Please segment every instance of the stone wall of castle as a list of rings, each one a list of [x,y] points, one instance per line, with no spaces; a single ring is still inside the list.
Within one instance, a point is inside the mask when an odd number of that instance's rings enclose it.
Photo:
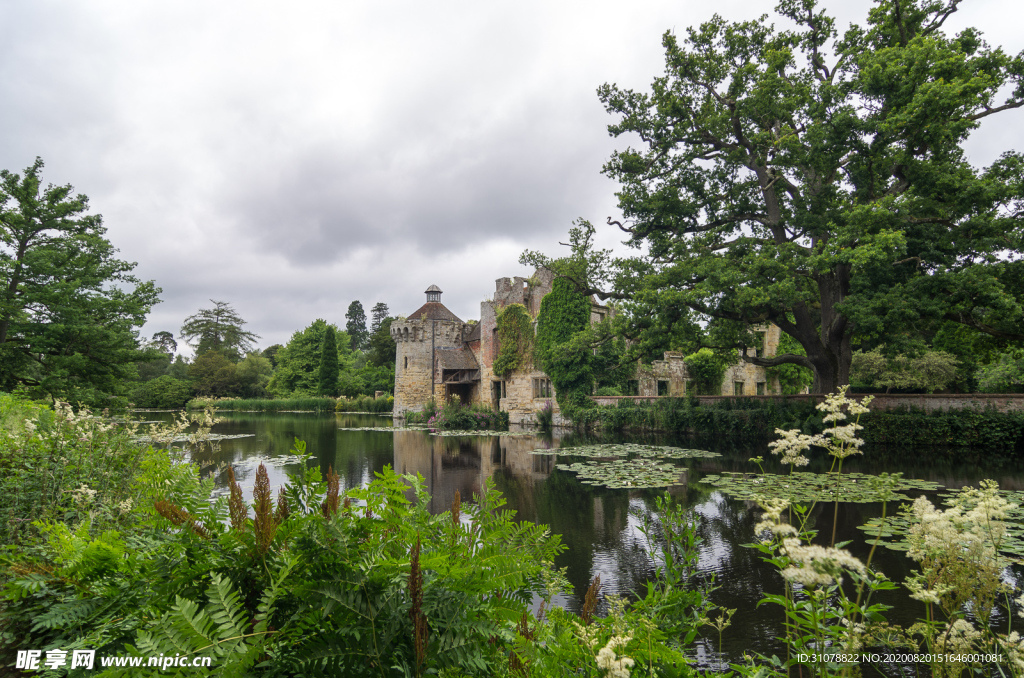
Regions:
[[[391,336],[396,342],[395,388],[394,415],[399,416],[409,411],[422,411],[427,401],[433,397],[439,402],[443,399],[444,389],[438,374],[431,374],[434,366],[433,348],[458,347],[463,345],[463,323],[424,319],[393,320],[391,327]]]

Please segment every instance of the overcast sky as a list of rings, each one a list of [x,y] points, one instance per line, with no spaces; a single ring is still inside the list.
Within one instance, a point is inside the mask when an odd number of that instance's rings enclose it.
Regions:
[[[531,273],[516,262],[525,248],[556,254],[574,218],[585,217],[598,224],[617,214],[614,183],[599,173],[611,151],[629,144],[607,136],[610,121],[594,91],[605,81],[644,91],[663,70],[662,33],[701,23],[717,12],[731,20],[755,18],[775,5],[755,0],[473,2],[190,2],[9,0],[0,4],[0,168],[21,172],[37,155],[45,159],[44,182],[74,185],[104,217],[108,236],[126,260],[139,262],[135,273],[164,289],[142,334],[179,329],[184,318],[215,299],[229,302],[261,337],[260,347],[286,342],[291,333],[320,317],[344,327],[348,304],[359,299],[366,310],[383,300],[395,316],[418,308],[430,283],[442,287],[444,304],[463,319],[479,318],[479,302],[493,293],[495,278]],[[969,0],[946,28],[979,27],[989,42],[1015,54],[1024,48],[1016,2]],[[1024,111],[994,116],[970,141],[971,160],[985,164],[1005,149],[1024,150]],[[823,2],[845,24],[863,20],[870,2]],[[604,227],[602,240],[615,244],[617,230]]]

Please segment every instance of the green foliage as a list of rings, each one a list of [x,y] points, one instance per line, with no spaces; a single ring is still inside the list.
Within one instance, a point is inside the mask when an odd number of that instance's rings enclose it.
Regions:
[[[816,413],[813,400],[801,398],[773,399],[726,398],[710,403],[687,398],[663,398],[654,403],[624,400],[613,406],[601,406],[579,413],[574,423],[581,428],[603,431],[661,431],[762,441],[772,437],[776,429],[801,429],[808,433],[820,433],[822,425],[821,416]],[[870,412],[861,419],[864,430],[861,436],[870,443],[908,447],[947,446],[954,449],[967,447],[1009,451],[1024,443],[1024,414],[1017,412],[1001,413],[995,410],[967,409],[927,412],[915,409]]]
[[[318,369],[318,384],[317,391],[318,395],[334,397],[338,394],[338,382],[340,372],[336,339],[334,328],[328,324],[325,331],[321,349],[320,361]]]
[[[397,345],[390,335],[390,328],[394,318],[386,317],[381,319],[379,326],[370,336],[367,351],[367,361],[368,365],[390,367],[393,371],[396,360]]]
[[[131,274],[136,264],[116,259],[116,250],[106,238],[101,216],[88,214],[88,197],[74,194],[72,185],[41,187],[42,159],[38,159],[20,175],[0,170],[0,389],[26,388],[35,397],[61,398],[107,407],[107,396],[123,394],[124,383],[133,377],[136,363],[154,358],[155,350],[138,350],[136,333],[161,291],[150,282],[141,282]]]
[[[542,300],[538,317],[535,355],[539,366],[551,379],[561,413],[575,420],[577,411],[591,407],[590,396],[593,390],[593,351],[590,324],[591,303],[589,299],[578,291],[569,279],[559,277],[554,280],[552,290]]]
[[[535,336],[531,317],[523,304],[511,304],[499,310],[496,320],[496,325],[498,332],[499,352],[493,363],[494,374],[505,379],[517,370],[528,369],[532,363]]]
[[[813,384],[814,376],[812,370],[804,366],[791,363],[787,363],[766,368],[766,374],[769,384],[777,378],[781,391],[781,395],[793,395],[802,393]],[[790,354],[800,356],[806,356],[804,348],[792,337],[785,332],[781,332],[777,354]]]
[[[703,348],[684,358],[688,376],[693,382],[699,394],[708,395],[721,395],[722,380],[726,371],[731,364],[735,363],[736,357],[734,351],[726,355],[707,348]]]
[[[369,335],[366,325],[366,316],[361,303],[357,300],[350,303],[346,315],[346,331],[351,339],[351,346],[353,350],[361,350],[365,348]]]
[[[353,398],[339,398],[336,403],[335,407],[335,411],[340,412],[367,412],[378,413],[391,412],[393,409],[393,404],[394,400],[393,396],[387,395],[379,398],[375,398],[371,396],[360,396]]]
[[[274,395],[280,398],[310,396],[316,395],[318,390],[318,373],[328,322],[318,318],[308,327],[293,334],[286,347],[277,353],[277,368],[268,386],[268,390]],[[344,380],[351,379],[351,375],[345,376],[351,370],[353,359],[350,349],[350,337],[344,332],[340,332],[332,325],[337,341],[339,368],[341,372],[342,392],[347,395]]]
[[[141,408],[174,409],[182,408],[193,397],[193,388],[191,382],[173,378],[169,375],[164,375],[138,385],[133,390],[130,397],[135,407]]]
[[[382,302],[377,302],[371,310],[371,318],[370,333],[371,337],[382,330],[387,331],[385,327],[385,323],[389,318],[389,309],[386,303]],[[388,327],[391,324],[387,323]]]
[[[335,407],[335,398],[307,398],[279,399],[244,399],[240,398],[218,399],[198,398],[188,402],[187,409],[192,410],[214,407],[219,410],[228,411],[264,411],[268,412],[281,411],[295,411],[318,412],[333,411]]]
[[[813,1],[786,0],[777,6],[777,18],[732,23],[718,16],[695,28],[664,34],[665,71],[646,92],[604,84],[598,96],[615,119],[608,132],[642,142],[613,154],[603,171],[622,185],[617,193],[629,241],[641,254],[616,260],[592,249],[574,249],[574,259],[588,264],[583,285],[635,303],[655,317],[687,308],[700,320],[738,324],[736,348],[743,330],[771,321],[798,341],[805,353],[753,359],[759,365],[797,364],[814,370],[813,392],[830,392],[847,383],[854,342],[890,341],[895,352],[908,353],[922,331],[946,320],[1019,342],[1024,339],[1024,251],[1014,206],[1024,191],[1024,159],[1010,150],[984,169],[971,165],[962,147],[982,119],[1024,105],[1024,59],[988,46],[973,27],[946,34],[942,26],[958,5],[936,2],[882,3],[870,10],[866,22],[839,36],[833,20]],[[590,238],[578,238],[576,245],[592,246]],[[649,331],[663,331],[667,324],[658,322]]]
[[[195,314],[186,318],[179,332],[179,336],[193,348],[197,356],[212,351],[221,352],[230,362],[237,362],[241,356],[254,350],[253,343],[259,336],[242,328],[246,323],[227,302],[210,300],[215,306],[210,309],[201,309]]]
[[[493,431],[508,430],[509,416],[507,412],[501,411],[494,412],[488,405],[479,404],[463,405],[456,395],[438,408],[425,409],[423,413],[408,413],[406,419],[406,423],[424,423],[427,427],[443,430],[489,430]]]
[[[248,353],[246,357],[235,366],[235,375],[236,385],[234,395],[246,398],[259,398],[264,397],[268,394],[267,387],[272,376],[273,372],[271,361],[257,351]]]
[[[210,350],[198,356],[189,367],[189,375],[193,382],[194,388],[197,394],[206,396],[223,397],[234,394],[238,386],[237,374],[235,365],[220,350]]]
[[[858,351],[853,354],[850,377],[851,384],[855,386],[883,388],[888,392],[893,389],[906,390],[918,390],[931,393],[937,390],[943,390],[957,378],[958,360],[952,355],[942,351],[927,351],[915,358],[899,355],[888,357],[879,348],[869,352]]]
[[[992,362],[979,368],[977,378],[979,389],[984,392],[1001,393],[1019,393],[1024,392],[1024,350],[1019,349],[998,354]]]
[[[211,488],[192,479],[193,486],[159,476],[174,473],[172,464],[154,470],[147,482],[167,489],[162,499],[131,532],[98,532],[86,525],[46,527],[50,538],[35,555],[21,554],[6,562],[4,640],[36,647],[91,647],[101,655],[211,655],[217,675],[414,675],[421,660],[428,673],[468,671],[473,675],[503,675],[516,642],[516,623],[529,613],[535,594],[549,599],[564,590],[564,580],[550,565],[562,546],[544,527],[516,521],[489,478],[471,503],[455,503],[453,510],[470,518],[464,523],[451,513],[430,516],[422,477],[399,477],[388,467],[367,486],[340,496],[337,476],[309,466],[304,444],[297,440],[293,451],[303,471],[293,475],[284,495],[290,509],[269,516],[270,506],[254,496],[253,517],[234,527],[226,520],[224,500],[209,505],[202,496]],[[275,525],[265,549],[255,534],[265,516]],[[426,618],[430,630],[419,646],[413,633],[416,616]],[[132,669],[130,675],[160,675],[159,668]],[[112,670],[107,675],[127,675],[126,671]]]
[[[137,499],[133,485],[143,459],[148,452],[134,440],[132,429],[92,415],[86,408],[76,412],[66,403],[58,402],[53,410],[7,394],[0,395],[0,463],[0,543],[18,545],[31,542],[38,537],[37,521],[80,521],[88,518],[95,529],[113,529],[125,521],[123,509]]]

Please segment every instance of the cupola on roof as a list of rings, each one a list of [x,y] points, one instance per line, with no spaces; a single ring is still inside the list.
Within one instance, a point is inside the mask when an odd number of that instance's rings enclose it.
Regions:
[[[461,323],[462,321],[444,306],[440,301],[442,291],[437,285],[430,285],[425,292],[426,296],[426,303],[407,317],[410,319],[426,319],[435,320],[452,321]]]

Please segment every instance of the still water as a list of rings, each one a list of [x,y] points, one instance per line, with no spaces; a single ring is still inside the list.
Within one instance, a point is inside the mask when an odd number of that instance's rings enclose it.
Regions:
[[[431,496],[430,510],[436,514],[449,509],[456,489],[466,501],[490,477],[521,519],[548,525],[568,547],[555,564],[565,568],[576,593],[560,603],[578,611],[590,580],[600,574],[603,594],[641,591],[653,572],[635,514],[652,508],[658,490],[609,489],[581,483],[573,473],[555,469],[560,456],[530,454],[539,447],[557,448],[595,442],[635,442],[703,449],[721,453],[721,458],[679,460],[685,484],[673,487],[670,493],[699,515],[701,575],[715,578],[714,603],[737,611],[723,637],[723,656],[718,655],[718,632],[711,628],[695,648],[698,663],[708,668],[741,658],[745,651],[784,655],[784,650],[775,639],[781,632],[782,608],[756,605],[765,593],[783,593],[782,580],[775,569],[762,563],[759,551],[742,546],[753,541],[756,518],[752,503],[733,499],[700,482],[705,475],[731,471],[757,471],[748,459],[753,456],[770,457],[764,445],[735,446],[726,440],[699,440],[669,436],[582,438],[575,434],[443,437],[416,430],[372,431],[340,428],[391,427],[391,415],[287,413],[220,413],[224,420],[213,428],[213,433],[252,436],[225,441],[205,462],[231,464],[248,499],[259,462],[267,463],[272,489],[282,485],[299,467],[283,463],[296,438],[303,441],[325,471],[330,465],[340,476],[343,489],[364,485],[388,464],[401,473],[418,473],[424,477]],[[905,477],[934,481],[951,490],[992,477],[1003,489],[1024,490],[1024,471],[1015,460],[979,450],[967,455],[947,450],[865,448],[865,456],[847,459],[842,470],[868,473],[903,472]],[[837,541],[852,540],[848,548],[864,561],[871,546],[858,526],[881,513],[881,504],[839,504]],[[923,605],[896,590],[874,600],[896,606],[888,614],[889,621],[908,627],[924,614]],[[872,564],[897,583],[903,581],[913,563],[901,553],[878,548]],[[819,504],[810,523],[824,535],[831,532],[834,508]],[[828,471],[828,461],[817,458],[807,470]],[[227,491],[223,472],[217,476],[218,492]],[[1024,572],[1006,572],[1012,580]],[[1014,620],[1015,629],[1024,631],[1019,619]],[[1005,630],[1008,619],[995,620]],[[929,496],[939,506],[940,498]]]

